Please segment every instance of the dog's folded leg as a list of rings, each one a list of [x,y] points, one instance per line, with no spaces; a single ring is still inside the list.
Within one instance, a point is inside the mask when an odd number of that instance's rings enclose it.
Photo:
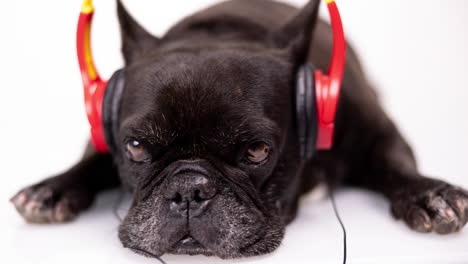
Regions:
[[[421,232],[435,232],[441,234],[447,234],[461,230],[468,220],[468,192],[443,181],[423,176],[418,172],[412,151],[394,126],[390,127],[377,137],[369,154],[368,165],[372,169],[357,178],[360,185],[382,193],[389,198],[393,215],[398,219],[402,219],[414,230]]]
[[[118,175],[114,168],[110,155],[97,153],[91,145],[89,144],[81,161],[66,172],[33,185],[25,188],[18,192],[11,200],[17,210],[28,222],[37,223],[53,223],[69,221],[73,219],[82,211],[88,208],[92,203],[97,193],[102,190],[118,185]]]

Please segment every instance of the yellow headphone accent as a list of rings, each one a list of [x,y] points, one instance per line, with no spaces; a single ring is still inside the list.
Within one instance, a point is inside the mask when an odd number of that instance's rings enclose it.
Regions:
[[[94,11],[94,7],[92,1],[93,0],[84,0],[81,8],[81,12],[85,14],[88,14],[93,12]]]

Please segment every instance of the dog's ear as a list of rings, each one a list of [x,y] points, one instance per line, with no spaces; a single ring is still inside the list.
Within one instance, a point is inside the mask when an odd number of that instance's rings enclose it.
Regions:
[[[309,49],[311,45],[312,37],[318,17],[318,13],[321,0],[310,0],[307,5],[300,10],[297,15],[296,15],[280,28],[272,33],[271,39],[275,47],[286,51],[295,65],[303,64],[307,59]]]
[[[149,49],[154,47],[158,45],[159,39],[148,32],[134,20],[132,16],[128,12],[122,4],[121,0],[117,0],[117,9],[120,26],[122,42],[122,51],[126,65],[130,64],[132,62],[142,54]]]

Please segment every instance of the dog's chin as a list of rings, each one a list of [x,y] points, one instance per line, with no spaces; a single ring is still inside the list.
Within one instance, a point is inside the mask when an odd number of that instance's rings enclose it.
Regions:
[[[140,249],[139,247],[126,246],[131,250],[136,253],[148,257],[153,257],[160,256],[165,254],[186,255],[191,255],[189,256],[198,255],[212,256],[216,255],[214,252],[203,245],[192,237],[190,236],[185,236],[180,240],[170,247],[164,252],[152,252],[154,251]]]
[[[283,231],[271,233],[253,237],[245,241],[246,243],[237,249],[227,249],[220,244],[204,244],[191,235],[186,235],[171,245],[167,245],[166,247],[155,247],[152,249],[147,249],[137,246],[131,246],[124,243],[124,247],[128,248],[138,254],[148,257],[159,257],[165,254],[186,255],[194,256],[193,255],[215,256],[224,259],[231,259],[256,256],[267,254],[273,252],[280,244],[283,235]],[[160,250],[155,250],[157,248]]]
[[[276,244],[274,241],[268,242],[264,241],[263,237],[257,239],[251,242],[243,247],[238,251],[234,252],[229,252],[219,251],[215,249],[211,249],[203,245],[202,243],[190,236],[186,236],[173,245],[166,253],[172,254],[183,255],[196,255],[215,256],[219,257],[223,259],[229,259],[247,257],[256,256],[270,253],[276,249],[280,245],[278,240]],[[260,248],[256,247],[260,245]]]

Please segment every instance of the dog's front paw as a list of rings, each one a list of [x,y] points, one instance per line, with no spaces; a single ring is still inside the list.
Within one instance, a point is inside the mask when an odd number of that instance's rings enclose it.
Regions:
[[[90,205],[92,200],[85,192],[71,188],[61,188],[52,182],[44,182],[25,188],[17,193],[10,201],[12,202],[21,216],[27,221],[33,223],[56,223],[69,221],[75,218],[79,212]]]
[[[461,230],[468,220],[468,192],[460,188],[444,183],[437,183],[436,186],[418,192],[410,191],[404,193],[400,193],[392,203],[392,211],[394,216],[398,219],[402,219],[414,230],[421,232],[435,232],[441,234],[449,234]]]

